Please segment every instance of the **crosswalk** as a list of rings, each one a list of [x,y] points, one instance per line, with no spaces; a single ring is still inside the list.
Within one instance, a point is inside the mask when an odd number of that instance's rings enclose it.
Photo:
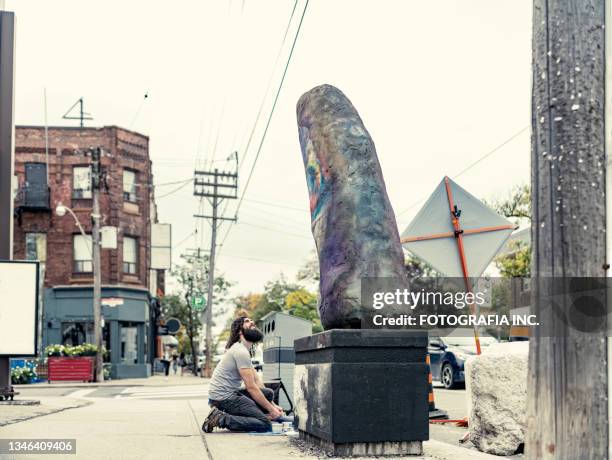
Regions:
[[[127,387],[114,397],[116,399],[199,399],[208,397],[208,384],[203,383],[195,385],[181,385],[157,387],[146,386],[144,387]]]

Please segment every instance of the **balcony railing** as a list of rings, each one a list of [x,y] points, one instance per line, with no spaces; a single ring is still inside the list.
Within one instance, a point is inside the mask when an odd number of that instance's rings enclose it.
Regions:
[[[28,210],[42,210],[46,211],[50,210],[50,190],[47,184],[33,183],[26,183],[19,188],[16,197],[15,206],[17,209]]]

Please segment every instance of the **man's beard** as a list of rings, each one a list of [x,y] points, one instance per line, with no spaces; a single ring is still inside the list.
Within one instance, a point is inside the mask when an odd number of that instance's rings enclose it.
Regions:
[[[254,327],[253,328],[245,329],[243,331],[243,335],[246,341],[253,343],[256,343],[262,341],[263,337],[263,333],[258,329]]]

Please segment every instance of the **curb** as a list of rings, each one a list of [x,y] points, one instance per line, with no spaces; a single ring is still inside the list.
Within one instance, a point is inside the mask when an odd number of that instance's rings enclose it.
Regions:
[[[452,460],[498,460],[505,457],[484,453],[474,449],[470,449],[452,444],[434,440],[424,441],[424,453],[426,457],[432,456],[437,459]]]

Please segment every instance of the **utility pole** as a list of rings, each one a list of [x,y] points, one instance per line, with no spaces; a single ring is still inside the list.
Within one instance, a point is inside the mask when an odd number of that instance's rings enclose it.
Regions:
[[[195,171],[194,188],[194,196],[207,197],[212,207],[212,215],[193,215],[197,218],[210,219],[212,228],[211,241],[211,246],[209,258],[207,304],[204,312],[206,327],[206,358],[204,371],[202,377],[210,378],[212,373],[212,368],[211,364],[212,356],[212,333],[214,274],[214,270],[216,247],[216,238],[218,226],[218,221],[236,221],[236,218],[227,218],[218,215],[218,208],[223,199],[236,199],[238,186],[237,153],[236,154],[236,172],[221,172],[217,169],[210,171]]]
[[[607,459],[609,444],[607,322],[606,290],[589,299],[588,304],[580,304],[578,277],[604,278],[611,260],[606,258],[606,236],[612,229],[606,229],[606,134],[610,129],[605,122],[605,49],[605,2],[601,0],[533,0],[532,149],[532,310],[541,325],[531,331],[529,360],[526,452],[529,459]]]
[[[0,11],[0,223],[0,259],[11,260],[13,252],[13,177],[14,167],[13,144],[13,120],[14,108],[13,103],[14,81],[14,13],[10,12]],[[6,357],[0,357],[0,387],[11,387],[10,366],[10,359]]]
[[[92,160],[92,185],[93,205],[92,216],[93,226],[92,230],[93,262],[93,274],[94,278],[93,289],[93,306],[94,328],[94,340],[98,350],[96,356],[95,373],[97,382],[104,382],[103,365],[102,340],[101,311],[101,269],[100,246],[100,211],[99,196],[102,179],[101,164],[101,148],[96,148],[91,150]]]
[[[189,314],[189,320],[187,326],[189,330],[189,337],[192,356],[194,364],[193,370],[193,374],[197,376],[197,370],[199,362],[199,355],[198,350],[196,350],[193,338],[194,334],[193,313],[191,303],[191,298],[193,294],[193,276],[189,276],[189,289],[185,294],[185,298]]]

